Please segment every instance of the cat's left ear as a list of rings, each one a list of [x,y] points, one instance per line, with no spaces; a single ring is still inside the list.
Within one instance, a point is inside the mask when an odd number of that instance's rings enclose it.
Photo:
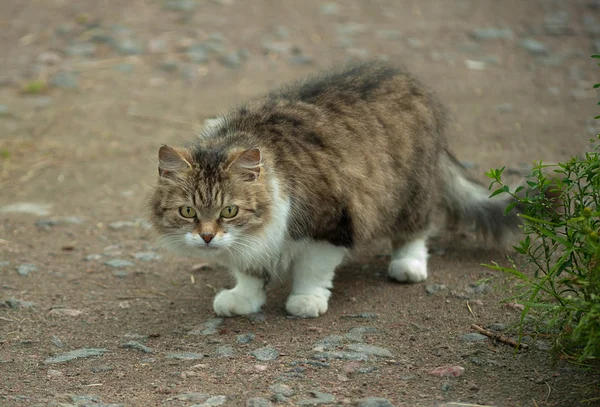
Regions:
[[[191,156],[187,150],[180,149],[176,149],[166,145],[162,145],[158,150],[159,165],[158,170],[161,177],[167,176],[171,173],[191,168]]]
[[[262,156],[259,148],[252,148],[232,154],[226,167],[226,170],[232,172],[236,173],[241,176],[245,181],[256,181],[259,177],[261,169],[261,162]]]

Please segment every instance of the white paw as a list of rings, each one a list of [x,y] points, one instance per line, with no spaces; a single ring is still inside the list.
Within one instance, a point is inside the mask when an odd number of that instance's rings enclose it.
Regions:
[[[390,277],[400,282],[418,283],[427,279],[427,263],[426,259],[407,257],[398,260],[394,260],[390,263],[388,273]]]
[[[218,316],[229,317],[236,315],[245,315],[259,312],[266,299],[266,295],[264,292],[258,293],[254,296],[244,295],[234,289],[221,291],[215,298],[213,304],[214,310]]]
[[[304,318],[314,318],[324,314],[328,308],[328,299],[320,295],[304,294],[293,294],[288,297],[286,307],[287,311],[292,315]]]

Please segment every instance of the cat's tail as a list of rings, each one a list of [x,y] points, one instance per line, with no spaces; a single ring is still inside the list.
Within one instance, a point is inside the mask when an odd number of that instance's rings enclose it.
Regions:
[[[518,231],[521,220],[516,214],[523,211],[519,205],[505,215],[506,208],[515,199],[510,196],[503,194],[490,198],[491,191],[467,175],[464,167],[449,151],[445,151],[440,162],[440,168],[442,176],[442,196],[443,204],[447,212],[449,227],[454,227],[460,223],[474,223],[478,231],[487,236],[491,236],[498,242],[505,242],[507,237]]]

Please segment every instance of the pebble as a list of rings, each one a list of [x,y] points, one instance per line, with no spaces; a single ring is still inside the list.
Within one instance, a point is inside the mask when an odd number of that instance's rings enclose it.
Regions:
[[[89,42],[83,42],[81,43],[75,43],[71,44],[66,47],[65,52],[69,56],[77,56],[90,57],[94,55],[97,49],[97,45],[93,43]]]
[[[11,308],[15,309],[24,308],[30,308],[34,306],[34,302],[25,301],[13,298],[9,298],[9,299],[5,301],[6,305]]]
[[[78,88],[79,84],[78,78],[76,74],[72,72],[63,71],[54,75],[50,80],[50,84],[57,88],[68,89],[74,89]]]
[[[52,369],[48,369],[47,374],[50,377],[56,377],[63,376],[64,374],[63,372],[58,370]]]
[[[53,345],[59,348],[63,348],[64,346],[64,344],[60,338],[56,336],[53,336],[51,339]]]
[[[102,255],[98,254],[89,254],[83,259],[86,261],[96,261],[101,259],[102,257]]]
[[[462,375],[464,373],[465,369],[461,366],[442,366],[444,367],[439,367],[428,372],[428,374],[441,377],[458,377]]]
[[[371,313],[365,312],[367,313],[354,314],[342,316],[341,318],[346,319],[375,319],[379,318],[379,315],[375,313]]]
[[[276,394],[280,394],[287,397],[294,395],[294,391],[290,386],[283,384],[278,383],[271,385],[269,388],[272,392]]]
[[[154,353],[154,350],[136,341],[130,341],[125,343],[120,347],[127,349],[131,349],[140,351],[144,353]]]
[[[378,37],[385,39],[394,40],[399,40],[403,37],[402,36],[401,32],[397,30],[378,30],[377,33]]]
[[[460,336],[461,341],[469,343],[485,341],[487,338],[486,336],[479,333],[468,333]]]
[[[134,40],[130,38],[125,38],[125,39],[118,41],[115,45],[116,50],[123,55],[139,55],[143,53],[143,47],[139,43]]]
[[[104,262],[105,265],[115,268],[120,268],[133,266],[135,264],[131,262],[126,260],[120,259],[112,259]]]
[[[29,264],[25,263],[27,264],[21,264],[16,267],[16,270],[18,274],[22,276],[26,276],[30,274],[32,272],[37,271],[37,266],[33,264]]]
[[[531,54],[534,55],[545,55],[549,53],[548,49],[546,45],[534,39],[528,38],[520,41],[520,46]]]
[[[429,284],[425,286],[425,290],[428,294],[432,295],[440,292],[444,292],[448,290],[448,288],[443,284]]]
[[[492,323],[494,324],[490,324],[487,328],[489,330],[498,332],[502,332],[506,331],[506,327],[504,324],[500,323]]]
[[[62,62],[62,57],[58,54],[54,52],[43,52],[38,55],[38,56],[36,60],[41,64],[46,65],[56,65]]]
[[[125,63],[121,64],[118,64],[114,66],[113,67],[114,70],[119,72],[127,74],[132,73],[134,69],[134,65]]]
[[[218,406],[223,405],[227,401],[227,397],[223,395],[219,395],[217,396],[213,396],[207,399],[204,403],[200,404],[195,404],[189,407],[203,407]]]
[[[512,104],[508,103],[503,103],[495,106],[495,107],[498,112],[505,113],[511,112],[513,109],[513,108]]]
[[[279,352],[271,347],[262,347],[251,352],[251,355],[255,357],[257,360],[262,361],[270,361],[275,359],[279,357]]]
[[[338,14],[340,10],[340,6],[335,3],[327,2],[322,4],[319,8],[321,14],[326,15],[333,15]]]
[[[394,405],[388,400],[384,398],[376,397],[367,397],[369,398],[364,398],[356,401],[358,402],[356,403],[357,407],[394,407]]]
[[[333,349],[338,347],[342,345],[344,341],[344,337],[340,335],[331,335],[322,339],[314,344],[313,348],[319,348],[319,351],[323,351],[329,349]]]
[[[259,397],[255,397],[255,398],[248,399],[246,402],[246,407],[269,407],[274,406],[272,402],[264,398]]]
[[[253,342],[255,339],[255,335],[252,333],[246,333],[248,334],[244,334],[238,335],[236,339],[237,343],[243,344],[247,344]]]
[[[49,311],[48,314],[55,317],[76,317],[82,314],[82,311],[74,309],[66,308],[54,308]]]
[[[189,334],[194,335],[211,335],[217,333],[217,329],[223,322],[223,318],[213,318],[208,320],[200,327],[189,332]]]
[[[362,326],[360,327],[355,327],[350,329],[348,333],[344,335],[344,339],[345,338],[351,341],[358,342],[363,342],[364,338],[364,334],[369,334],[378,333],[378,330],[376,328],[368,326]]]
[[[470,284],[470,289],[473,293],[478,294],[483,294],[488,293],[492,291],[492,288],[487,284],[483,283],[481,284],[474,283]]]
[[[46,364],[51,364],[67,362],[73,360],[81,358],[86,358],[94,356],[101,356],[109,350],[102,348],[82,348],[75,350],[57,355],[58,356],[48,358],[43,362]]]
[[[193,393],[184,393],[170,397],[164,400],[165,402],[174,401],[202,402],[210,398],[210,394],[191,392]]]
[[[94,366],[90,368],[91,372],[94,373],[100,373],[109,372],[114,370],[114,367],[113,367],[109,365],[97,365],[99,366]]]
[[[174,72],[178,70],[179,68],[179,62],[176,60],[166,60],[168,61],[164,61],[158,65],[158,68],[166,72]]]
[[[481,61],[471,60],[465,60],[465,65],[468,69],[475,70],[484,70],[486,66],[485,62]]]
[[[507,40],[512,39],[514,35],[511,29],[506,28],[502,29],[494,28],[475,28],[471,33],[471,37],[477,40],[482,41],[486,40],[507,39]]]
[[[360,374],[367,374],[372,373],[378,370],[378,368],[374,366],[368,366],[366,367],[362,367],[357,369],[356,372]]]
[[[382,357],[393,357],[392,353],[387,349],[382,347],[371,345],[359,343],[347,345],[347,349],[354,352],[370,355]]]
[[[171,352],[173,353],[168,353],[166,357],[170,359],[189,360],[199,360],[203,358],[204,356],[203,354],[191,352]]]
[[[242,59],[240,56],[237,52],[232,52],[227,54],[223,55],[219,58],[219,62],[225,66],[229,67],[230,68],[236,68],[242,65]]]
[[[410,47],[415,49],[422,48],[423,45],[421,40],[414,38],[408,38],[407,41],[407,43]]]
[[[186,52],[187,57],[191,62],[198,63],[204,63],[208,61],[209,57],[207,49],[204,44],[197,44],[199,45],[194,45],[188,48]]]
[[[575,30],[569,24],[569,12],[562,10],[546,15],[547,16],[544,18],[543,29],[546,34],[559,36],[566,35],[571,35],[575,34]]]
[[[50,214],[50,209],[52,205],[50,204],[24,203],[18,203],[12,204],[0,208],[0,212],[6,213],[7,212],[13,212],[20,213],[31,214],[39,216],[46,216]]]
[[[120,230],[130,228],[135,226],[137,222],[131,221],[117,221],[108,224],[109,229],[116,230]]]
[[[10,109],[6,105],[2,104],[0,104],[0,117],[6,117],[11,115]]]
[[[312,405],[331,404],[336,400],[334,395],[317,391],[312,391],[313,398],[301,400],[295,403],[298,405]]]
[[[112,275],[118,278],[126,278],[129,274],[130,273],[124,270],[113,270],[112,273]]]
[[[325,352],[320,352],[313,355],[312,358],[317,360],[322,359],[330,360],[331,359],[347,360],[354,361],[366,361],[370,358],[367,354],[345,351],[327,351]]]
[[[174,11],[189,12],[193,11],[196,7],[196,0],[166,0],[163,4],[163,9]]]
[[[132,255],[135,259],[148,262],[161,259],[161,257],[158,253],[149,251],[147,252],[139,252],[135,253]]]
[[[10,261],[0,261],[0,267],[3,268],[10,265]]]
[[[218,358],[231,358],[235,356],[234,348],[228,345],[224,345],[219,347],[215,350],[214,356]]]
[[[349,23],[339,24],[336,30],[339,35],[350,36],[363,33],[367,31],[368,27],[364,24],[353,22],[347,22]]]

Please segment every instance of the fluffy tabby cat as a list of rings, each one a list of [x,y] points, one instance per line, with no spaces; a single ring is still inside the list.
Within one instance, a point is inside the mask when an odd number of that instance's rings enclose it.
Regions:
[[[376,238],[389,237],[393,245],[388,276],[400,282],[420,282],[426,279],[428,254],[426,240],[431,229],[431,213],[444,207],[452,221],[475,221],[483,231],[498,237],[517,225],[516,216],[504,217],[505,199],[490,199],[486,189],[468,178],[448,148],[444,132],[446,112],[430,91],[401,68],[377,63],[369,63],[323,73],[250,102],[219,118],[215,124],[205,129],[191,145],[184,148],[160,147],[158,183],[151,197],[151,221],[163,245],[186,255],[195,255],[228,265],[238,282],[233,289],[220,292],[214,300],[214,310],[220,317],[258,312],[266,300],[265,284],[271,278],[291,273],[292,289],[285,307],[290,314],[302,317],[317,317],[327,311],[334,273],[351,248],[363,248]]]

